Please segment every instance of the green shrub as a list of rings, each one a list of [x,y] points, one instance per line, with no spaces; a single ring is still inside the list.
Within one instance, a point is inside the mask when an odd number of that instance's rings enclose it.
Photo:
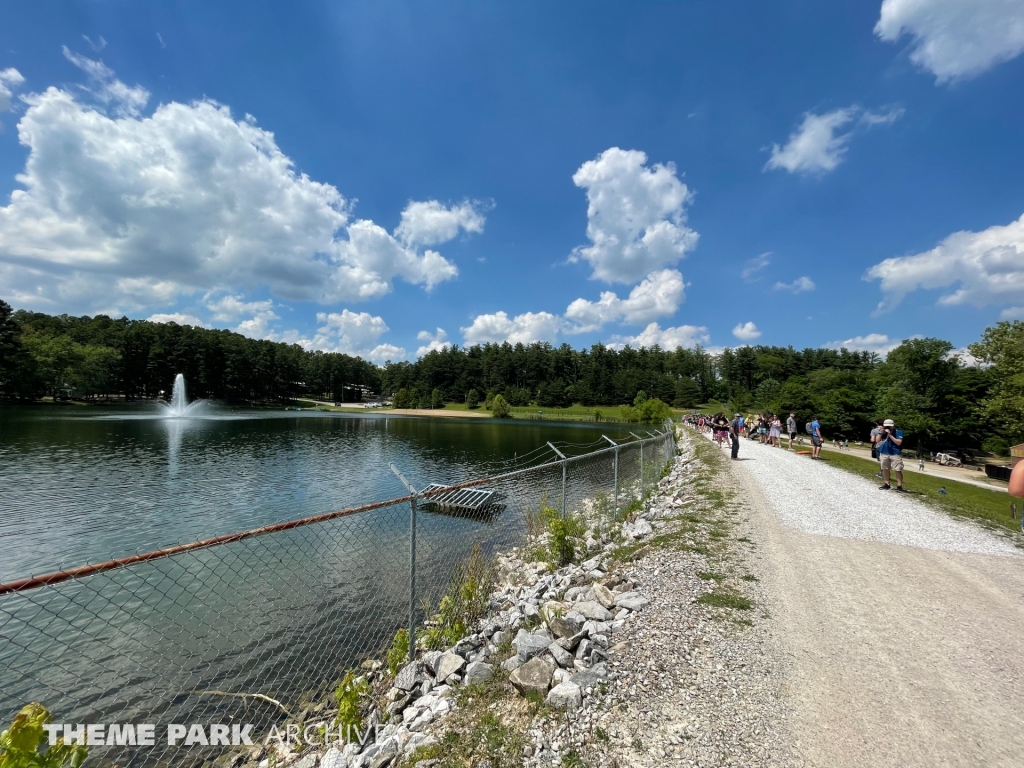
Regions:
[[[411,404],[411,400],[410,395],[407,389],[401,387],[395,394],[393,400],[393,408],[409,408]]]
[[[495,576],[493,563],[484,556],[479,545],[475,545],[468,559],[456,564],[446,593],[441,599],[430,626],[424,634],[424,643],[427,648],[437,650],[451,646],[468,633],[469,628],[475,625],[479,619],[485,615]]]
[[[577,558],[577,546],[586,533],[586,525],[581,516],[568,514],[563,519],[558,510],[551,507],[542,507],[540,514],[541,518],[546,521],[547,530],[550,535],[548,550],[551,562],[559,567],[575,562]]]
[[[348,741],[357,729],[361,729],[363,720],[363,706],[365,701],[370,695],[370,687],[365,678],[356,675],[353,670],[348,670],[335,692],[335,697],[338,707],[338,712],[334,724],[341,734],[343,740]]]
[[[408,631],[404,628],[400,628],[396,633],[391,647],[387,653],[387,663],[389,674],[394,678],[409,658],[409,636]]]
[[[479,407],[480,401],[479,392],[475,389],[470,389],[466,398],[467,407],[471,409]]]
[[[0,768],[63,768],[67,763],[73,768],[80,767],[88,755],[88,748],[82,745],[65,745],[63,738],[58,738],[55,744],[47,748],[48,738],[43,726],[50,723],[52,719],[48,710],[40,704],[34,702],[23,707],[13,720],[9,728],[0,733]],[[39,752],[42,747],[45,751]]]
[[[502,395],[498,394],[493,399],[490,406],[490,410],[494,418],[507,418],[511,416],[511,408],[508,403]]]

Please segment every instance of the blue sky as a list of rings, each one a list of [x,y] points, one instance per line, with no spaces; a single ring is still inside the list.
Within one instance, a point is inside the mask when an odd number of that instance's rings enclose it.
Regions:
[[[106,313],[187,321],[376,359],[413,359],[432,344],[498,341],[733,346],[743,343],[839,345],[882,352],[909,335],[941,336],[963,347],[998,319],[1024,316],[1024,0],[876,0],[860,3],[605,3],[85,2],[7,3],[0,39],[0,296],[15,306],[55,313]]]

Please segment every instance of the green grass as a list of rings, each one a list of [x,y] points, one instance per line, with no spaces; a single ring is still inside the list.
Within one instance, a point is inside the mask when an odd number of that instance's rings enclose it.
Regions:
[[[1022,505],[1018,502],[1018,520],[1011,519],[1010,505],[1014,500],[1005,492],[983,488],[969,484],[924,474],[904,472],[904,485],[913,498],[919,499],[933,507],[954,515],[972,519],[1001,528],[1016,531],[1020,530],[1020,510]],[[877,482],[878,463],[872,460],[835,452],[829,452],[822,455],[822,460],[834,466]],[[945,487],[948,492],[943,495],[938,492],[940,487]],[[895,486],[895,476],[890,480]]]
[[[723,607],[740,610],[750,610],[753,606],[753,602],[748,598],[735,592],[729,591],[720,591],[716,590],[705,594],[698,598],[698,603],[713,607]]]

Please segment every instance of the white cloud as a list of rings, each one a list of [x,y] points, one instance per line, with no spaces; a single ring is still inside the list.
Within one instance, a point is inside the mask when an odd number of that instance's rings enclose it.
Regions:
[[[25,97],[27,108],[18,125],[19,138],[29,154],[8,206],[0,208],[0,261],[4,266],[3,295],[31,298],[32,305],[71,311],[87,311],[116,304],[130,311],[169,306],[182,296],[214,291],[232,293],[264,286],[277,297],[325,303],[374,298],[389,293],[396,278],[429,288],[457,276],[457,268],[434,250],[419,251],[367,220],[350,222],[351,205],[335,187],[299,174],[270,133],[258,127],[252,117],[236,121],[228,108],[212,101],[161,104],[149,115],[138,114],[149,96],[142,87],[128,88],[104,64],[67,51],[68,58],[90,75],[90,89],[75,92],[54,88]],[[462,229],[478,225],[461,214]],[[103,104],[95,107],[89,93]]]
[[[969,367],[980,367],[985,368],[989,366],[974,356],[967,347],[952,350],[946,355],[946,359],[957,359],[962,366]]]
[[[90,47],[96,52],[103,50],[107,45],[107,41],[100,35],[96,41],[94,41],[88,36],[83,33],[82,37]]]
[[[789,291],[795,294],[803,292],[807,292],[815,290],[816,286],[814,282],[807,276],[801,276],[791,283],[776,282],[773,288],[778,291],[783,290]]]
[[[741,273],[741,278],[747,282],[753,282],[759,279],[756,275],[770,264],[770,260],[771,252],[765,252],[754,258],[747,261]]]
[[[686,214],[684,207],[693,196],[677,176],[674,164],[655,164],[648,169],[646,153],[639,151],[625,151],[614,146],[581,166],[573,176],[575,185],[586,190],[588,201],[587,235],[592,244],[575,248],[570,257],[571,262],[585,261],[593,267],[592,277],[606,282],[633,283],[654,270],[674,264],[697,245],[698,234],[685,226]]]
[[[640,333],[635,336],[613,336],[608,346],[613,349],[621,349],[627,345],[634,348],[658,346],[666,350],[674,350],[679,347],[688,348],[706,344],[710,339],[707,328],[703,326],[684,325],[662,329],[658,323],[652,322]]]
[[[62,50],[66,59],[85,73],[91,81],[92,87],[86,90],[106,105],[110,106],[117,115],[137,116],[148,102],[150,94],[148,90],[141,86],[130,87],[118,79],[113,71],[100,60],[96,61],[75,53],[63,46]]]
[[[826,348],[839,350],[844,348],[850,351],[860,351],[873,352],[883,357],[904,342],[902,339],[891,339],[885,334],[872,333],[862,336],[857,336],[841,341],[835,341],[824,344]],[[911,337],[911,339],[922,338],[919,334]]]
[[[565,318],[573,323],[565,328],[568,333],[594,332],[607,323],[619,321],[636,324],[641,324],[659,317],[673,315],[684,301],[685,287],[682,274],[676,270],[667,269],[649,274],[641,283],[633,288],[627,299],[620,299],[613,291],[602,292],[599,301],[593,302],[581,298],[574,301],[567,308]]]
[[[8,68],[0,71],[0,111],[9,111],[12,107],[11,100],[13,96],[14,90],[24,82],[24,78],[18,70],[14,68]]]
[[[416,350],[416,357],[419,358],[433,351],[442,351],[450,347],[451,343],[447,341],[447,335],[443,328],[438,327],[433,335],[425,330],[418,332],[417,339],[421,342],[426,342]]]
[[[856,120],[858,125],[870,126],[889,124],[900,118],[904,113],[903,108],[894,108],[881,112],[864,111],[856,105],[821,114],[805,113],[802,123],[790,136],[785,147],[773,143],[770,157],[763,170],[783,169],[791,173],[812,174],[833,171],[843,160],[853,131],[838,133]]]
[[[919,289],[935,289],[957,285],[956,289],[940,297],[939,305],[957,305],[966,303],[979,307],[992,304],[1016,302],[1024,299],[1024,214],[1018,219],[1005,226],[997,225],[980,232],[961,231],[950,235],[933,249],[914,255],[887,259],[869,269],[865,279],[879,279],[884,296],[876,310],[876,314],[893,310],[909,292]]]
[[[196,316],[182,313],[156,313],[147,318],[148,321],[156,323],[168,323],[172,322],[181,325],[189,325],[197,327],[208,328],[209,325]]]
[[[479,315],[475,318],[470,326],[461,328],[466,345],[473,345],[487,343],[500,343],[506,341],[512,344],[521,343],[526,344],[536,341],[553,341],[561,328],[563,321],[559,317],[547,312],[527,312],[510,319],[503,310],[496,313]]]
[[[271,311],[273,304],[272,300],[246,302],[241,296],[226,295],[214,300],[207,297],[206,307],[215,314],[213,319],[224,322],[230,322],[250,313]]]
[[[313,340],[307,344],[309,349],[343,353],[362,357],[379,362],[389,359],[402,359],[407,354],[404,348],[384,343],[378,343],[379,338],[389,330],[383,318],[365,312],[355,313],[345,308],[341,313],[317,313],[317,320],[320,324]]]
[[[1010,307],[1003,310],[1000,315],[1000,319],[1005,320],[1024,319],[1024,306],[1018,307]]]
[[[421,202],[410,202],[402,212],[400,223],[393,234],[398,240],[410,246],[422,245],[426,246],[435,245],[452,240],[458,235],[460,230],[470,233],[483,233],[485,218],[482,213],[483,204],[467,201],[455,206],[447,207],[435,200]]]
[[[762,335],[761,331],[757,329],[756,324],[750,321],[745,323],[737,324],[732,330],[732,334],[738,339],[742,341],[750,341],[756,339]]]
[[[934,74],[940,83],[973,77],[999,64],[1014,58],[1024,51],[1024,0],[883,0],[880,16],[874,30],[880,39],[893,43],[905,34],[912,36],[910,60]]]

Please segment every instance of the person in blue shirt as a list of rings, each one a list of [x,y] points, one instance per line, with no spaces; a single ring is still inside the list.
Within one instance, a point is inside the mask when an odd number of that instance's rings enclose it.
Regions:
[[[822,438],[820,428],[820,423],[815,415],[811,424],[812,459],[820,459],[820,454],[822,446]]]
[[[894,470],[897,481],[896,491],[901,493],[905,492],[903,485],[903,477],[902,444],[904,436],[903,431],[896,428],[893,419],[886,419],[879,432],[877,446],[884,482],[879,489],[886,490],[891,490],[890,475]]]

